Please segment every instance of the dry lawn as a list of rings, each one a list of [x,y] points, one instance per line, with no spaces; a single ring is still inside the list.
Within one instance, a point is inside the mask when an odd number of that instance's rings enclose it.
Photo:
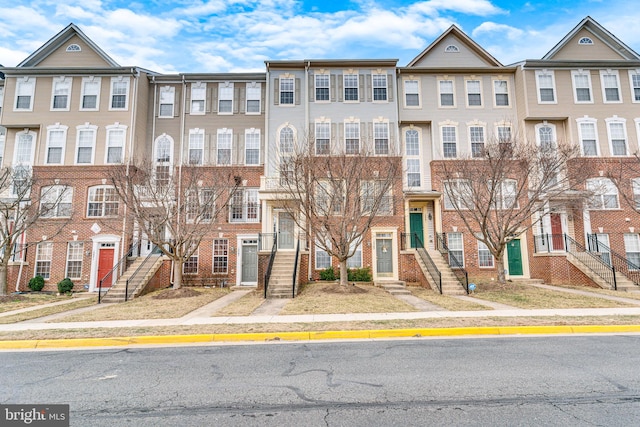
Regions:
[[[155,319],[166,318],[178,318],[225,295],[230,291],[225,288],[199,288],[193,290],[197,296],[174,298],[168,298],[162,294],[174,292],[170,289],[155,291],[144,296],[122,303],[106,305],[85,313],[74,314],[61,318],[56,319],[55,322],[78,322],[112,320]]]
[[[586,291],[594,293],[625,298],[640,300],[640,287],[638,287],[638,292],[626,292],[600,288],[579,286],[567,284],[554,284],[553,286],[566,288],[575,290]]]
[[[475,292],[469,295],[476,298],[487,300],[525,309],[541,309],[590,308],[631,307],[631,305],[619,302],[607,300],[599,298],[580,295],[575,295],[558,291],[553,291],[520,284],[510,283],[503,285],[496,283],[487,283],[483,284],[478,284]]]
[[[60,296],[48,294],[33,293],[33,294],[28,293],[24,294],[11,294],[6,296],[0,297],[0,313],[11,311],[54,302],[71,299],[71,297],[64,295]]]
[[[408,288],[414,296],[437,305],[447,310],[454,311],[473,311],[492,310],[492,308],[479,304],[461,300],[452,296],[442,295],[430,289],[419,287],[410,287]]]
[[[15,323],[38,318],[51,315],[56,314],[75,309],[86,307],[97,304],[97,296],[92,298],[83,298],[66,304],[62,304],[55,306],[42,308],[8,316],[0,317],[0,324],[6,324]],[[71,299],[68,297],[63,297],[63,299]],[[46,302],[57,302],[50,300]]]
[[[226,306],[214,313],[212,317],[235,316],[248,316],[265,301],[263,295],[263,291],[253,291]]]
[[[417,311],[417,309],[397,299],[382,289],[371,285],[341,286],[332,282],[317,282],[304,285],[298,296],[287,304],[279,314],[284,315],[309,314],[335,314],[358,313],[407,312]]]

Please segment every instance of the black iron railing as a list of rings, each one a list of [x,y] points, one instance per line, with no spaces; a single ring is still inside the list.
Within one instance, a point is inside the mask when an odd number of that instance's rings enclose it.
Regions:
[[[133,242],[128,251],[105,276],[100,279],[99,282],[98,304],[101,304],[102,289],[105,284],[109,283],[109,289],[113,286],[131,264],[133,256],[139,254],[140,246],[139,242]]]
[[[300,251],[300,240],[298,240],[296,247],[296,251],[294,264],[294,268],[292,280],[292,298],[295,298],[296,292],[297,277],[298,267],[298,263]]]
[[[595,274],[602,278],[612,289],[617,290],[616,272],[614,267],[603,260],[601,256],[594,252],[588,251],[587,248],[570,237],[566,234],[564,235],[566,251],[580,260],[590,270]],[[580,253],[584,253],[584,256],[579,256]]]
[[[264,297],[266,300],[268,286],[277,250],[277,234],[273,232],[272,237],[272,243],[270,256],[267,268],[265,273],[264,280]],[[261,239],[261,243],[265,241]]]
[[[129,288],[131,287],[131,294],[133,294],[137,288],[137,281],[139,281],[139,275],[148,271],[148,267],[150,263],[155,263],[156,260],[161,252],[159,248],[154,245],[153,249],[131,276],[126,280],[125,289],[125,301],[127,301],[130,296]],[[129,286],[135,284],[136,286]]]
[[[463,260],[459,259],[448,247],[445,233],[437,233],[437,247],[441,254],[446,258],[451,270],[458,281],[462,286],[467,294],[469,293],[468,282],[468,272],[464,268]]]
[[[566,249],[564,234],[543,234],[534,236],[534,253],[548,253],[552,252],[565,251]]]
[[[427,252],[421,240],[416,233],[402,233],[401,240],[402,249],[414,248],[417,254],[424,264],[428,272],[436,286],[439,293],[442,294],[442,275],[430,256]]]
[[[587,246],[590,252],[593,252],[600,255],[603,261],[609,264],[613,268],[615,272],[623,274],[636,285],[640,285],[640,267],[631,261],[626,257],[612,250],[611,248],[599,241],[596,234],[587,234]]]

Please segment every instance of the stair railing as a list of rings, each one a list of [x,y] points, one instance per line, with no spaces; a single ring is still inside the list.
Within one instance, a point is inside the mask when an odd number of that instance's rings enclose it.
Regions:
[[[134,241],[131,245],[128,251],[104,277],[99,280],[98,299],[98,304],[101,304],[102,290],[103,284],[110,282],[112,286],[119,279],[129,266],[131,262],[131,257],[133,257],[134,253],[139,253],[139,242]],[[109,291],[107,290],[105,293]]]
[[[609,247],[598,240],[596,234],[587,234],[587,238],[588,248],[590,252],[601,253],[608,253],[610,264],[614,269],[617,272],[621,273],[634,283],[636,285],[640,285],[640,266],[639,266],[631,261],[626,257],[614,251]]]
[[[271,251],[267,268],[264,278],[264,298],[267,299],[267,291],[270,278],[275,257],[277,250],[277,234],[273,232],[273,243],[271,249]]]
[[[468,272],[464,269],[462,260],[459,260],[449,249],[446,242],[446,233],[436,233],[437,239],[436,238],[438,249],[443,256],[447,255],[446,256],[449,265],[452,272],[467,294],[469,294],[468,279]]]
[[[155,244],[152,250],[129,278],[127,278],[125,288],[125,302],[128,301],[129,296],[129,287],[130,283],[132,284],[139,274],[144,271],[144,272],[148,271],[146,268],[149,263],[150,263],[152,259],[157,258],[161,251]],[[132,293],[136,291],[137,286],[132,288]]]
[[[442,294],[442,275],[432,259],[426,250],[419,236],[415,233],[402,233],[401,240],[403,246],[402,249],[405,250],[409,248],[413,248],[424,264],[428,272],[436,286],[439,293]]]
[[[566,252],[569,253],[577,257],[577,254],[582,253],[587,254],[587,256],[579,259],[590,270],[595,274],[602,278],[612,289],[617,290],[617,284],[615,267],[609,264],[602,259],[602,257],[593,252],[590,251],[582,245],[567,235],[564,235],[565,241]]]
[[[300,251],[300,240],[298,240],[296,248],[296,251],[294,264],[294,268],[292,280],[292,298],[295,298],[296,292],[297,277],[298,269],[298,262]]]

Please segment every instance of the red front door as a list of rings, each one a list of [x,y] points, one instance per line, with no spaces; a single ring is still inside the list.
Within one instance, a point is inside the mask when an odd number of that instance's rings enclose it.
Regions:
[[[99,251],[98,270],[96,288],[100,287],[100,280],[104,278],[113,268],[114,252],[114,248],[101,248]],[[111,287],[112,283],[111,277],[102,283],[102,288]]]
[[[564,238],[563,234],[562,227],[561,215],[557,213],[551,213],[550,216],[551,221],[552,241],[552,250],[560,251],[564,250]]]

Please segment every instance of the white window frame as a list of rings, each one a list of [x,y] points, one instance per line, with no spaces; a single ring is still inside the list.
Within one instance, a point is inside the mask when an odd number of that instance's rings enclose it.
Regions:
[[[3,162],[4,158],[4,154],[6,141],[6,131],[5,129],[0,127],[0,167],[2,167]],[[1,113],[1,106],[0,108],[0,115]]]
[[[405,129],[404,133],[405,137],[405,156],[420,156],[421,133],[418,129],[414,128],[408,128],[410,129]],[[414,133],[415,131],[415,141],[411,140],[411,145],[409,142],[409,138],[407,137],[409,132]]]
[[[278,93],[279,99],[279,105],[291,106],[295,105],[295,93],[296,89],[295,85],[296,81],[295,77],[291,76],[283,76],[279,78],[279,89]],[[291,102],[283,102],[283,98],[285,100]],[[290,83],[290,89],[288,84],[288,83]],[[290,93],[290,99],[288,98]]]
[[[194,129],[189,129],[189,136],[187,158],[187,164],[192,165],[204,165],[204,152],[205,134],[204,129],[196,128]],[[199,150],[200,154],[198,161],[193,161],[192,156]]]
[[[229,203],[229,223],[256,223],[260,221],[260,203],[258,197],[258,188],[248,188],[244,187],[236,190]]]
[[[41,187],[39,208],[41,218],[68,218],[72,216],[73,202],[73,188],[65,185],[52,185],[52,186]]]
[[[496,193],[495,203],[494,205],[497,210],[519,209],[519,202],[517,198],[517,193],[518,185],[517,180],[508,178],[500,181],[498,190]],[[487,185],[491,185],[490,181]]]
[[[96,142],[98,126],[87,124],[81,125],[76,127],[76,145],[74,157],[74,165],[91,165],[95,163]],[[79,162],[79,153],[81,148],[91,148],[91,158],[89,162]],[[81,141],[81,136],[85,133],[89,133],[92,135],[90,145],[86,145],[86,141]]]
[[[260,146],[261,136],[260,129],[255,128],[245,129],[245,165],[251,166],[252,165],[260,165]],[[255,153],[253,152],[257,153],[256,160],[255,162],[249,162],[250,153]]]
[[[349,251],[355,250],[353,256],[347,259],[347,269],[358,269],[362,268],[363,264],[362,249],[362,241],[355,240],[350,243],[350,247]]]
[[[443,158],[447,159],[448,158],[457,158],[459,153],[459,149],[458,134],[457,125],[452,123],[440,124],[440,134],[442,153]],[[455,151],[453,156],[447,154],[447,150],[445,150],[445,144],[455,144]],[[453,129],[453,140],[445,139],[445,129]]]
[[[192,276],[198,274],[199,270],[199,246],[183,264],[183,272],[182,270],[183,275]],[[192,269],[195,267],[195,271],[190,269]]]
[[[54,125],[47,126],[47,140],[46,144],[44,164],[49,165],[61,165],[65,163],[65,156],[67,136],[68,127],[57,123]],[[50,149],[60,148],[60,162],[50,162]],[[62,135],[59,141],[55,141],[51,138],[53,133],[59,133]]]
[[[586,183],[586,187],[588,191],[593,191],[594,194],[586,207],[587,210],[616,210],[620,209],[619,198],[619,194],[616,186],[609,178],[589,178]],[[608,202],[610,201],[615,201],[615,206]]]
[[[478,255],[478,268],[485,268],[490,269],[495,268],[495,260],[493,256],[489,250],[487,245],[483,242],[477,239]],[[483,261],[484,258],[484,263]]]
[[[628,70],[629,78],[630,90],[632,103],[640,103],[640,69],[633,70]],[[638,84],[634,86],[634,78]]]
[[[157,184],[165,185],[169,182],[172,172],[174,149],[174,142],[172,138],[165,134],[158,136],[154,142],[154,149],[153,153],[154,157],[154,178]],[[168,144],[168,147],[159,146],[162,144]]]
[[[381,195],[381,186],[385,185],[383,181],[377,180],[360,180],[360,210],[363,215],[369,215],[374,202],[379,198],[379,202],[375,216],[388,216],[393,215],[393,205],[392,188],[390,187],[386,188],[384,195]]]
[[[371,78],[372,76],[372,101],[378,103],[384,103],[388,102],[389,98],[388,87],[388,77],[386,73],[372,73]],[[384,99],[376,99],[376,89],[384,89]],[[379,85],[382,81],[383,85]]]
[[[326,103],[331,102],[331,77],[329,72],[321,72],[317,71],[314,75],[314,102],[322,103]],[[326,99],[318,99],[321,98],[317,94],[322,93],[323,94],[322,98],[323,98],[326,90]]]
[[[228,274],[229,268],[229,239],[225,238],[217,238],[213,240],[212,261],[212,274]]]
[[[105,158],[104,160],[105,164],[120,164],[124,162],[125,149],[126,143],[127,129],[127,125],[115,124],[113,125],[106,126]],[[109,157],[109,153],[111,149],[115,149],[120,147],[120,160],[116,162],[110,161]],[[115,135],[119,133],[123,136],[120,140],[114,139]]]
[[[640,236],[636,233],[624,233],[623,237],[625,246],[625,257],[627,261],[631,263],[635,267],[640,267]],[[634,268],[628,265],[629,270],[638,271],[638,268]]]
[[[453,265],[452,258],[449,259],[449,263],[450,267],[455,268],[464,268],[465,263],[464,250],[464,236],[462,232],[450,232],[446,234],[447,240],[447,244],[449,252],[454,254],[454,256],[461,265]]]
[[[35,89],[36,83],[36,78],[32,77],[24,76],[16,79],[16,84],[14,104],[14,111],[33,111]],[[29,96],[29,103],[28,107],[19,107],[19,97],[25,97]]]
[[[481,123],[469,123],[467,127],[468,131],[469,148],[471,154],[473,158],[481,157],[485,147],[486,147],[487,136],[486,131],[486,126]],[[483,145],[479,151],[474,150],[474,145]]]
[[[407,186],[413,188],[417,187],[421,187],[422,182],[421,179],[421,163],[419,158],[406,158],[407,170],[407,177],[406,175],[407,182]]]
[[[512,130],[512,126],[506,122],[501,122],[496,125],[495,133],[498,143],[511,143],[513,135]]]
[[[45,281],[50,279],[51,273],[52,260],[53,248],[53,242],[47,241],[38,243],[36,247],[36,254],[34,270],[34,277],[39,275],[39,276],[43,277]]]
[[[101,84],[101,77],[90,76],[88,77],[83,77],[82,82],[82,87],[79,111],[99,111],[100,102]],[[95,96],[95,107],[85,107],[85,97],[92,97]]]
[[[607,134],[609,145],[610,152],[611,156],[616,157],[623,157],[629,155],[629,141],[626,126],[626,119],[615,116],[610,118],[605,119],[607,130]],[[624,136],[625,152],[624,154],[614,154],[612,131],[612,125],[620,125]]]
[[[207,108],[206,109],[207,98],[207,84],[203,82],[192,82],[190,85],[190,115],[205,115]],[[197,106],[197,108],[193,107]]]
[[[328,155],[332,152],[331,141],[332,137],[331,132],[331,121],[316,121],[314,128],[314,150],[316,155]],[[319,145],[319,141],[322,141],[322,146]]]
[[[314,254],[314,270],[324,270],[332,266],[332,258],[324,248],[320,246],[319,240],[320,239],[316,238],[316,242],[314,246],[315,247]]]
[[[640,210],[640,178],[632,178],[631,181],[634,205],[634,209],[639,210]]]
[[[175,86],[164,86],[160,87],[159,100],[159,105],[158,118],[173,118],[175,113]],[[163,113],[163,106],[168,110],[170,105],[170,114]]]
[[[67,249],[65,276],[73,280],[80,280],[82,277],[82,271],[84,255],[84,242],[79,242],[75,241],[73,242],[68,242]],[[80,273],[76,275],[72,274],[72,270],[78,271]]]
[[[483,90],[482,79],[478,78],[465,78],[466,105],[469,108],[482,108],[484,104],[482,94]],[[471,96],[475,96],[479,97],[479,104],[471,104]],[[477,91],[471,92],[472,88],[469,87],[472,82],[474,86],[477,82]]]
[[[618,70],[600,70],[600,74],[602,94],[602,98],[604,103],[623,103],[623,98],[620,83],[620,79]],[[615,89],[617,90],[618,100],[609,100],[607,96],[606,90],[614,87],[605,87],[605,80],[607,76],[611,76],[615,77],[615,82],[616,84]]]
[[[535,125],[536,144],[541,147],[543,142],[540,131],[544,128],[549,128],[551,131],[551,141],[544,141],[545,143],[549,143],[556,147],[557,142],[556,125],[551,123],[546,122],[542,122]]]
[[[439,108],[456,108],[456,100],[455,79],[453,78],[437,78],[438,94],[438,104]],[[444,104],[443,101],[443,95],[449,95],[453,98],[451,99],[452,105]],[[451,92],[443,92],[443,84],[448,84],[451,83]]]
[[[16,133],[15,142],[13,157],[13,166],[32,166],[34,162],[36,139],[36,133],[32,131],[25,131],[27,130]],[[20,155],[20,150],[17,149],[21,143],[21,136],[30,137],[30,144],[29,148],[28,159],[24,156]]]
[[[0,86],[0,114],[1,116],[3,106],[4,98],[4,86]]]
[[[223,128],[217,129],[216,138],[216,164],[220,166],[228,166],[233,164],[233,153],[232,149],[233,145],[233,130],[229,128]]]
[[[443,182],[443,206],[445,210],[468,210],[468,206],[465,205],[464,201],[472,198],[465,192],[471,192],[471,184],[467,181],[469,180],[459,179],[448,180]]]
[[[536,84],[536,90],[538,102],[540,104],[557,104],[557,92],[556,88],[555,75],[553,70],[535,70]],[[553,97],[553,100],[542,100],[541,90],[550,90]],[[545,76],[549,76],[551,79],[551,84],[549,87],[548,85],[542,86],[540,79]]]
[[[404,97],[404,107],[409,109],[414,108],[421,108],[421,104],[422,98],[420,95],[421,91],[421,83],[419,79],[408,78],[403,80]],[[415,95],[417,102],[414,106],[413,104],[409,105],[408,98],[411,95]],[[415,85],[415,93],[414,91],[414,83]]]
[[[584,117],[576,120],[578,128],[578,132],[582,156],[587,157],[596,157],[600,156],[600,149],[599,145],[597,123],[597,119]],[[595,146],[595,154],[587,154],[585,150],[585,144],[584,146],[585,136],[585,130],[582,126],[588,126],[592,127],[593,131],[593,139]]]
[[[391,152],[391,131],[390,126],[388,120],[374,120],[373,123],[374,149],[374,155],[389,155]],[[383,143],[386,139],[386,150]]]
[[[344,152],[348,155],[352,155],[359,154],[361,149],[361,140],[360,129],[361,123],[357,120],[346,120],[344,123]]]
[[[511,97],[509,91],[509,80],[505,78],[494,78],[492,81],[493,90],[494,106],[496,108],[506,108],[510,107]],[[506,104],[501,104],[498,100],[498,96],[506,96]],[[504,83],[504,90],[502,90],[502,83]]]
[[[594,104],[592,85],[590,70],[572,70],[571,73],[572,85],[573,89],[574,103],[579,104]],[[587,89],[589,96],[589,100],[579,100],[578,89]],[[581,78],[586,77],[587,81],[587,86],[578,86],[578,82],[575,80],[579,77]]]
[[[343,73],[343,101],[346,103],[356,103],[360,101],[360,76],[358,72],[354,71],[352,72],[347,72]],[[349,97],[353,97],[353,91],[355,88],[356,99],[347,99],[347,90],[350,90]],[[355,86],[352,85],[353,81],[355,77]],[[349,83],[349,86],[346,84]]]
[[[52,90],[50,110],[53,111],[70,111],[70,106],[72,83],[72,78],[70,77],[61,76],[52,79]],[[66,102],[64,107],[56,107],[56,102],[55,101],[57,96],[65,96]]]
[[[109,107],[109,111],[127,111],[128,109],[129,102],[130,82],[130,78],[126,76],[117,76],[111,78],[110,88]],[[124,106],[114,106],[115,100],[120,98],[118,97],[124,97]],[[124,88],[124,93],[119,93],[123,90]]]
[[[218,107],[217,111],[219,115],[229,115],[233,114],[234,110],[234,82],[220,82],[218,89]],[[225,105],[225,109],[223,112],[222,103],[226,101],[229,103]],[[228,108],[226,107],[228,104]]]
[[[120,204],[118,196],[114,187],[110,185],[97,185],[88,188],[86,217],[89,218],[117,217],[119,213],[119,206]],[[90,207],[91,203],[95,205],[93,211],[97,211],[98,206],[100,211],[99,215],[90,215],[91,211]],[[98,190],[102,190],[102,197],[100,200],[95,197]],[[114,213],[106,215],[107,211]],[[110,207],[107,209],[107,204]],[[113,211],[115,206],[115,212]]]
[[[262,84],[259,82],[250,82],[246,84],[246,97],[245,114],[250,115],[257,115],[261,114],[262,110]],[[254,107],[250,108],[251,102],[257,102],[257,111],[250,111]]]

